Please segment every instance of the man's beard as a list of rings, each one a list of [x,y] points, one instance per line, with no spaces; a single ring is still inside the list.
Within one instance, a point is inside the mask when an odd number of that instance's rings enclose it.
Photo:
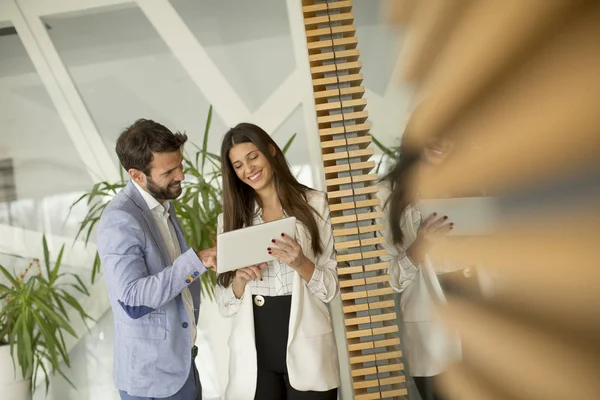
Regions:
[[[172,183],[165,187],[161,187],[154,183],[151,177],[147,176],[146,189],[152,196],[158,200],[173,200],[180,196],[182,192],[182,188],[174,192],[170,189],[181,184],[181,182]]]

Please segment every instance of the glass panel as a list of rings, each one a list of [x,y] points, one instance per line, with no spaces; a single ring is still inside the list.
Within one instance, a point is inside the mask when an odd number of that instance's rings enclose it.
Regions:
[[[81,13],[44,17],[45,22],[51,27],[49,34],[62,60],[68,69],[110,153],[114,156],[114,145],[122,130],[139,118],[152,119],[165,125],[172,130],[186,131],[191,141],[201,145],[209,104],[183,68],[172,54],[148,20],[137,6],[128,4],[115,9],[96,9]],[[213,113],[209,150],[219,150],[221,138],[227,128],[217,114]]]
[[[372,126],[371,134],[387,147],[398,147],[405,126],[412,97],[412,92],[408,84],[400,85],[399,76],[393,76],[395,66],[400,55],[403,35],[397,27],[391,26],[386,20],[385,11],[390,9],[392,0],[361,0],[353,2],[353,7],[361,60],[363,65],[362,72],[364,76],[365,96],[368,101],[367,109],[369,113],[369,120]],[[391,164],[389,158],[385,158],[379,172],[382,176]],[[375,160],[379,162],[383,153],[375,146]]]
[[[258,1],[232,0],[216,2],[212,0],[170,0],[174,7],[222,73],[248,107],[251,112],[256,111],[296,68],[285,0],[262,0]]]
[[[295,132],[296,134],[295,138],[286,154],[286,158],[297,178],[300,182],[310,187],[313,187],[313,182],[312,169],[310,165],[306,128],[303,113],[303,106],[299,105],[274,132],[269,132],[278,145],[283,148]]]
[[[0,125],[2,129],[2,141],[0,148],[0,223],[47,234],[70,238],[75,237],[77,221],[73,217],[66,219],[70,205],[92,182],[89,174],[82,166],[81,160],[71,140],[16,31],[4,28],[0,37]]]

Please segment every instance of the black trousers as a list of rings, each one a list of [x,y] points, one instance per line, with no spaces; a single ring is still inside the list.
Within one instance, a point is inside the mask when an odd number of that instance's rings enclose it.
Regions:
[[[291,301],[292,296],[278,296],[272,297],[264,296],[263,306],[256,306],[253,295],[254,318],[258,369],[258,375],[255,396],[255,400],[337,400],[337,388],[326,392],[306,391],[298,391],[291,386],[289,380],[286,361]]]
[[[440,394],[438,390],[435,385],[435,381],[438,376],[434,376],[430,377],[413,377],[414,381],[419,393],[422,400],[445,400]]]

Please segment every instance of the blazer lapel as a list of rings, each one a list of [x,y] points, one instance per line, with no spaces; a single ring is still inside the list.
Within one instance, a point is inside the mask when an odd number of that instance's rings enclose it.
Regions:
[[[180,248],[182,254],[189,249],[189,247],[186,240],[181,226],[178,220],[173,202],[171,202],[169,213],[169,218],[174,228]]]
[[[154,240],[160,251],[165,267],[171,264],[170,258],[168,251],[155,220],[154,216],[136,187],[130,182],[126,187],[127,192],[130,197],[142,211],[142,214],[148,225],[148,227]]]

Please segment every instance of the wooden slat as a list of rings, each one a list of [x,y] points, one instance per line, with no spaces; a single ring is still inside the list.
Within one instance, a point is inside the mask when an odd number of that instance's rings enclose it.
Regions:
[[[388,250],[382,249],[381,250],[377,250],[365,252],[363,252],[363,258],[373,258],[385,256],[388,254],[387,251]]]
[[[316,105],[316,110],[319,112],[326,111],[335,110],[343,108],[356,107],[360,109],[364,108],[367,104],[367,99],[353,99],[351,100],[337,101],[326,103]]]
[[[346,292],[341,294],[341,297],[343,301],[350,300],[354,300],[367,297],[367,292],[365,291],[358,291],[354,292]]]
[[[348,215],[336,217],[332,217],[331,220],[332,225],[354,222],[357,220],[356,214],[350,214],[352,215]]]
[[[357,111],[359,112],[342,113],[324,116],[318,117],[316,121],[320,124],[324,124],[328,123],[345,121],[352,120],[364,120],[368,118],[368,111]]]
[[[388,269],[389,267],[389,263],[387,262],[380,262],[382,263],[378,263],[366,265],[364,267],[365,271],[368,272],[379,270]]]
[[[340,135],[345,133],[364,132],[368,132],[370,128],[370,123],[366,122],[362,124],[358,124],[346,125],[341,127],[327,128],[323,128],[319,129],[319,134],[322,136]],[[353,88],[348,88],[351,89]]]
[[[338,267],[337,269],[338,275],[346,275],[360,273],[364,272],[362,266],[352,266],[348,267]]]
[[[331,35],[341,34],[354,34],[356,31],[356,27],[353,25],[343,25],[339,26],[330,28],[323,28],[307,30],[306,33],[307,38],[312,38]]]
[[[393,294],[394,292],[392,288],[390,287],[384,287],[384,288],[373,290],[368,291],[368,296],[370,297],[375,296],[379,296]]]
[[[390,280],[390,276],[386,274],[387,275],[382,275],[374,277],[366,278],[366,284],[372,284],[389,282]]]
[[[361,136],[352,138],[331,140],[321,142],[321,149],[327,149],[345,146],[365,145],[369,145],[372,141],[372,135]],[[355,114],[354,112],[350,114]],[[348,115],[347,113],[344,117]],[[361,147],[367,147],[363,146]]]
[[[359,247],[361,246],[360,240],[352,240],[350,241],[339,241],[334,244],[335,250],[344,249]],[[338,275],[339,273],[339,268],[338,270]]]
[[[332,97],[352,95],[363,95],[366,89],[362,86],[351,86],[353,87],[331,89],[322,91],[318,91],[314,93],[314,96],[317,101],[327,99]]]
[[[338,254],[335,259],[339,262],[343,262],[354,261],[362,259],[362,257],[361,253],[353,253],[349,254],[345,254],[343,255]]]
[[[361,311],[368,311],[369,307],[369,303],[364,303],[362,304],[357,304],[343,307],[343,313],[346,314],[351,313],[355,313]]]
[[[336,63],[315,66],[311,67],[311,73],[313,76],[318,75],[323,75],[327,73],[332,73],[338,71],[348,71],[354,73],[359,72],[362,67],[362,63],[359,61],[354,61],[352,62],[347,62],[335,64]]]
[[[379,371],[377,367],[368,367],[366,368],[353,368],[351,371],[351,375],[354,377],[360,376],[371,375],[375,374]]]
[[[369,174],[365,175],[357,175],[339,178],[326,179],[326,186],[330,187],[331,186],[337,186],[346,184],[355,183],[369,182],[376,181],[379,177],[375,174]],[[370,217],[363,217],[363,219],[370,219]]]
[[[348,59],[345,61],[353,61],[358,59],[360,52],[358,49],[349,49],[351,50],[334,51],[326,52],[315,54],[309,56],[309,61],[312,63],[331,60],[336,59]]]
[[[373,380],[359,381],[355,381],[352,386],[356,389],[364,389],[368,388],[377,387],[379,386],[379,382],[378,378]]]
[[[320,3],[312,5],[303,6],[302,10],[304,14],[311,13],[321,12],[329,10],[337,10],[351,8],[352,6],[352,1],[348,0],[346,1],[340,1],[325,3]]]
[[[379,199],[371,199],[367,200],[355,202],[354,201],[335,204],[330,205],[330,211],[332,212],[348,210],[354,209],[358,208],[373,207],[379,206],[380,202]]]
[[[393,352],[377,353],[376,356],[376,360],[380,361],[383,360],[387,360],[397,358],[401,358],[402,356],[402,352],[400,351],[391,351]]]
[[[356,339],[356,338],[372,336],[373,334],[371,329],[362,329],[364,330],[360,330],[348,331],[346,333],[346,337],[349,339]]]
[[[340,287],[342,288],[365,285],[365,279],[363,278],[358,278],[360,279],[344,280],[340,280]]]
[[[377,237],[368,239],[361,239],[360,241],[362,246],[374,245],[383,244],[387,241],[386,240],[384,237],[380,236],[381,237]],[[378,199],[375,199],[375,201],[378,201]]]
[[[378,371],[378,372],[383,373],[396,372],[403,371],[404,369],[404,364],[402,363],[393,363],[395,364],[380,365],[376,367]]]
[[[332,161],[349,158],[363,158],[367,159],[373,155],[374,151],[371,147],[366,149],[358,150],[348,152],[344,151],[334,153],[324,154],[322,159],[325,161]]]
[[[360,343],[352,344],[348,345],[348,350],[351,351],[360,351],[364,350],[373,349],[374,347],[374,343],[372,342],[358,342]]]
[[[395,300],[391,299],[393,300],[388,300],[369,303],[368,304],[369,309],[393,308],[395,307]],[[366,285],[374,282],[368,282],[370,281],[368,280],[372,278],[367,278],[366,277],[365,281]],[[388,279],[389,281],[389,275],[388,277],[387,275]]]
[[[313,86],[320,86],[333,85],[339,83],[362,82],[365,76],[361,73],[357,73],[355,74],[342,75],[338,76],[321,78],[312,79]]]
[[[371,322],[395,321],[397,320],[397,315],[394,311],[390,313],[386,313],[377,315],[372,315],[370,318]]]
[[[359,227],[359,233],[368,233],[380,231],[383,229],[383,225],[379,224],[375,225],[363,226]]]
[[[399,331],[398,324],[393,324],[395,325],[391,325],[378,328],[374,328],[372,329],[373,335],[380,335],[384,334],[395,333]]]
[[[367,316],[364,317],[348,318],[345,319],[345,325],[348,326],[354,325],[367,324],[371,322],[371,317]]]
[[[372,219],[377,219],[382,218],[382,212],[378,211],[374,212],[362,213],[357,214],[357,218],[360,222],[361,221]]]
[[[407,382],[404,376],[394,376],[392,377],[386,378],[382,378],[380,379],[380,383],[382,386],[385,385],[390,385]]]
[[[351,24],[354,20],[354,16],[352,12],[344,12],[340,13],[320,16],[313,17],[309,17],[304,19],[304,23],[305,27],[309,28],[319,25],[329,24],[330,22],[335,23],[341,23]]]
[[[352,364],[363,363],[372,362],[376,361],[376,357],[373,353],[368,355],[352,356],[350,358],[350,363]]]
[[[315,54],[316,52],[326,48],[338,47],[345,46],[346,49],[351,49],[355,48],[358,42],[356,37],[352,36],[350,37],[336,38],[332,40],[330,39],[324,40],[320,40],[308,43],[309,54]],[[329,69],[329,71],[341,70],[345,67],[342,66],[343,62],[338,64],[334,64],[328,65],[333,67],[333,69]],[[311,73],[315,73],[315,69],[311,68]],[[362,63],[356,62],[360,65]]]
[[[378,340],[374,342],[374,347],[376,348],[392,346],[395,346],[400,344],[400,339],[396,337],[396,338],[385,339],[383,340]]]

